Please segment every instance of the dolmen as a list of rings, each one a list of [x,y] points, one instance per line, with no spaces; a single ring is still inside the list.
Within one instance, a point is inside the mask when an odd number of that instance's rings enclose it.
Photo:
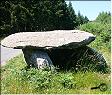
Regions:
[[[95,51],[89,47],[85,46],[87,45],[91,43],[91,42],[95,40],[95,36],[92,34],[84,31],[76,30],[53,30],[55,31],[38,32],[23,32],[17,33],[10,35],[2,40],[1,45],[8,48],[21,49],[22,49],[24,56],[26,62],[28,66],[33,67],[35,67],[39,69],[47,68],[51,69],[54,68],[54,64],[57,64],[52,60],[55,60],[55,57],[57,57],[57,60],[64,56],[60,56],[61,51],[66,50],[70,50],[68,51],[75,50],[75,52],[82,50],[86,51],[88,48],[91,51]],[[51,53],[49,52],[54,50],[59,50],[60,53],[59,53],[52,55],[52,51]],[[104,61],[103,62],[105,61],[100,54],[100,58]],[[75,65],[73,66],[76,66],[76,63],[74,63]],[[68,57],[71,56],[70,54]],[[54,56],[53,58],[51,57]],[[100,60],[99,58],[98,60]],[[60,66],[62,66],[61,64]],[[85,48],[87,49],[84,49]]]

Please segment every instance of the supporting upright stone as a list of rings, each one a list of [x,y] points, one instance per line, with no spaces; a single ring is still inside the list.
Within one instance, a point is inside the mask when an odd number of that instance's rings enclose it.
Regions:
[[[25,59],[25,60],[29,67],[37,67],[39,69],[43,69],[47,68],[48,69],[53,69],[53,64],[50,58],[47,53],[41,50],[31,49],[24,48],[26,49],[22,49]]]

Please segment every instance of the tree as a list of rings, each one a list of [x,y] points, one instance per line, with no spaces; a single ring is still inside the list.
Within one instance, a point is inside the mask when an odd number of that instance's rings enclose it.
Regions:
[[[79,13],[81,12],[79,11],[77,16],[77,20],[78,24],[79,25],[83,24],[83,18],[84,20],[83,16]]]
[[[24,31],[32,31],[33,30],[32,27],[32,17],[30,13],[29,14],[29,10],[28,10],[24,7],[23,6],[18,4],[19,5],[15,5],[13,9],[13,12],[11,14],[12,19],[11,23],[13,31],[19,32]]]
[[[55,7],[54,14],[55,12],[54,17],[54,26],[56,26],[55,30],[56,29],[66,29],[64,30],[68,29],[69,29],[69,30],[74,28],[73,25],[73,21],[70,16],[69,14],[70,14],[68,9],[67,6],[67,5],[64,0],[59,0],[59,2],[58,0],[56,4],[54,3],[52,4],[55,4],[54,7],[55,5],[54,9]],[[56,1],[55,0],[55,2],[56,2]]]
[[[2,23],[0,25],[0,29],[1,31],[0,36],[4,35],[8,35],[16,32],[25,31],[33,31],[32,24],[32,18],[30,13],[28,9],[26,9],[23,5],[22,7],[23,1],[18,1],[20,0],[14,1],[5,0],[1,2],[0,3],[1,7],[0,10],[4,10],[2,11],[0,11],[1,12],[0,15],[0,19],[2,20],[0,20]]]
[[[69,2],[68,7],[70,18],[71,18],[73,22],[72,26],[73,25],[74,28],[75,26],[76,28],[77,24],[76,18],[77,20],[75,12],[72,6],[72,4],[73,3]]]
[[[110,24],[111,22],[111,16],[110,12],[103,12],[99,13],[99,14],[95,21],[100,22],[106,24],[104,23]]]
[[[89,21],[90,20],[86,17],[88,16],[85,16],[84,21],[84,23],[88,23]]]
[[[83,14],[82,16],[79,10],[77,17],[77,21],[78,25],[81,25],[90,21],[89,20],[86,15],[84,18]]]
[[[5,35],[3,34],[9,34],[11,30],[10,21],[11,23],[10,11],[8,9],[8,5],[6,1],[5,5],[6,3],[6,8],[2,6],[0,8],[0,36],[4,35],[3,36]],[[1,4],[0,3],[0,5],[1,5]]]
[[[84,20],[84,17],[81,15],[79,15],[79,20],[78,22],[77,17],[74,10],[72,6],[72,5],[71,1],[67,7],[65,0],[22,0],[2,0],[0,3],[0,21],[1,19],[0,28],[0,35],[4,34],[9,35],[9,34],[24,31],[41,31],[58,30],[68,30],[75,29],[73,28],[79,25],[79,24],[83,24]]]

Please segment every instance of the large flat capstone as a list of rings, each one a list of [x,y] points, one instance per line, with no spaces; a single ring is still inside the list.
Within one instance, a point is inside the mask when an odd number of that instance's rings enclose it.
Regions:
[[[55,30],[55,31],[39,32],[26,32],[16,33],[11,35],[7,37],[3,40],[2,39],[1,45],[6,47],[11,48],[23,49],[27,47],[37,48],[41,49],[58,48],[56,47],[61,48],[76,48],[84,45],[88,45],[90,43],[94,40],[95,40],[95,36],[92,34],[84,31],[76,30]]]

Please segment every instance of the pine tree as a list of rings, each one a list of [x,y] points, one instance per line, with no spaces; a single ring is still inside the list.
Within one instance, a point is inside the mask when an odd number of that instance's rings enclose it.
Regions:
[[[72,19],[73,23],[73,27],[76,27],[77,25],[77,23],[76,18],[77,20],[75,12],[72,6],[72,4],[73,3],[69,2],[68,7],[70,18]]]
[[[83,20],[84,20],[83,16],[79,14],[78,17],[76,15],[74,10],[72,6],[72,5],[71,1],[67,7],[65,0],[23,0],[25,1],[19,0],[4,0],[0,2],[0,22],[0,33],[3,34],[9,34],[22,31],[41,31],[58,30],[69,30],[73,29],[80,24],[83,24]]]
[[[89,20],[86,15],[84,18],[83,14],[82,16],[80,12],[78,12],[77,19],[78,26],[88,22]]]
[[[85,16],[84,21],[84,23],[88,23],[89,21],[90,20],[86,17],[88,16]]]
[[[58,0],[60,1],[57,0],[57,4],[53,3],[55,4],[55,8],[54,6],[55,10],[54,14],[55,12],[54,20],[54,26],[56,26],[55,30],[56,29],[73,29],[74,28],[73,24],[73,20],[71,19],[69,11],[67,7],[67,5],[64,0]]]

